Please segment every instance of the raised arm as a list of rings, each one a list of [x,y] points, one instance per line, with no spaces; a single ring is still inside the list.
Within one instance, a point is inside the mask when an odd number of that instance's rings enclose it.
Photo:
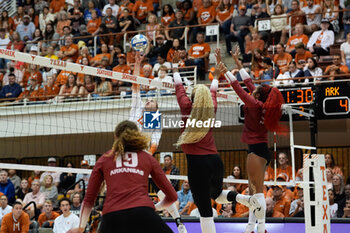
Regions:
[[[253,96],[248,94],[240,85],[236,78],[231,72],[227,70],[226,66],[222,63],[219,64],[219,65],[221,73],[224,73],[225,78],[230,82],[232,87],[240,98],[245,104],[246,106],[250,107],[255,106],[258,104],[258,100],[253,97]]]
[[[188,96],[187,96],[185,88],[183,86],[181,77],[178,71],[175,68],[173,76],[174,77],[175,89],[177,100],[181,110],[181,112],[186,109],[188,109],[192,107],[192,103]]]
[[[238,57],[240,53],[239,47],[237,46],[235,51],[234,54],[231,50],[231,55],[236,64],[239,71],[241,77],[248,89],[251,93],[255,90],[255,86],[252,81],[250,75],[247,73]]]
[[[131,109],[129,115],[129,120],[132,121],[136,121],[140,119],[142,115],[143,104],[141,99],[140,90],[140,86],[137,84],[133,84],[132,87],[132,94]],[[141,64],[143,57],[139,52],[136,52],[135,61],[134,71],[134,75],[140,75]]]

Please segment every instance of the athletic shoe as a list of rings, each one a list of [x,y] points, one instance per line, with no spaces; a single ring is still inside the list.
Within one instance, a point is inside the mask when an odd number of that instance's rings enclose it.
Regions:
[[[264,219],[265,217],[265,211],[266,211],[262,205],[261,207],[261,205],[256,197],[252,196],[249,200],[249,201],[250,206],[254,209],[253,211],[255,216],[256,216],[257,219]]]
[[[181,233],[187,233],[187,231],[185,225],[181,223],[182,224],[179,224],[177,228],[178,228],[178,232]]]

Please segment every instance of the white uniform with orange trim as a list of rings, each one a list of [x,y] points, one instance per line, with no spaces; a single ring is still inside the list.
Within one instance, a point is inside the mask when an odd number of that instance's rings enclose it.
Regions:
[[[159,144],[160,139],[162,134],[162,131],[157,129],[144,131],[143,124],[144,121],[143,118],[144,105],[141,99],[141,97],[140,90],[135,88],[132,92],[132,100],[130,114],[129,116],[129,120],[135,122],[138,126],[142,132],[144,132],[150,136],[151,138],[151,146],[150,150],[154,153]],[[151,148],[155,146],[155,150]]]

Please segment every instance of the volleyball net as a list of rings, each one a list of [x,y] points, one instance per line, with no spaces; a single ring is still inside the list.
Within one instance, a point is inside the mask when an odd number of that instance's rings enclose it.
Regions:
[[[136,113],[131,111],[134,99],[132,95],[132,88],[128,84],[121,92],[103,95],[78,91],[75,95],[43,96],[29,96],[15,99],[15,101],[2,101],[0,115],[0,144],[2,149],[0,153],[3,158],[14,157],[40,157],[74,155],[100,155],[110,148],[113,142],[113,131],[116,125],[123,120],[132,119],[136,121],[141,120],[151,128],[163,131],[158,148],[160,162],[165,153],[180,150],[173,146],[180,134],[181,115],[174,91],[174,84],[160,79],[149,79],[144,77],[83,65],[5,49],[0,49],[0,58],[7,59],[14,67],[21,68],[27,77],[22,79],[23,93],[29,90],[33,78],[37,89],[46,87],[49,83],[49,75],[54,76],[54,83],[61,88],[69,79],[69,75],[74,75],[76,82],[82,79],[76,89],[86,89],[86,79],[94,80],[102,78],[112,82],[131,84],[138,84],[145,89],[140,88],[139,95],[142,106],[149,100],[156,100],[158,105],[161,116],[158,122],[146,122],[152,121],[153,115],[140,115],[135,118]],[[241,101],[228,85],[221,85],[217,94],[218,100],[218,108],[215,121],[206,123],[211,126],[215,126],[214,135],[217,147],[221,151],[227,151],[237,148],[246,148],[239,142],[242,128]],[[290,133],[284,144],[288,147],[291,141],[290,153],[293,170],[292,181],[289,185],[295,185],[296,169],[294,148],[308,150],[314,148],[294,145],[293,124],[293,115],[298,114],[310,117],[308,111],[299,111],[297,107],[285,105],[284,111],[289,121]],[[186,91],[189,95],[196,81],[196,67],[180,69]],[[275,139],[275,151],[280,146]],[[185,175],[173,178],[185,180]],[[173,75],[171,69],[166,75],[170,77]],[[246,180],[236,180],[236,182],[248,183]],[[245,161],[234,161],[244,165]],[[232,164],[226,167],[232,169]],[[229,179],[224,182],[233,182]],[[25,168],[21,166],[17,170]]]

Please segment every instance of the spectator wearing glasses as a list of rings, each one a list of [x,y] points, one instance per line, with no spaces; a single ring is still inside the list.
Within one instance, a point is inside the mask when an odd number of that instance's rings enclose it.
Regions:
[[[45,196],[44,194],[40,192],[40,184],[39,180],[34,180],[32,183],[32,192],[26,194],[24,200],[23,199],[23,204],[24,206],[29,203],[33,201],[35,202],[36,206],[36,213],[34,212],[35,210],[33,206],[34,205],[31,205],[26,209],[28,213],[29,213],[31,217],[35,215],[36,214],[40,214],[45,201]]]

